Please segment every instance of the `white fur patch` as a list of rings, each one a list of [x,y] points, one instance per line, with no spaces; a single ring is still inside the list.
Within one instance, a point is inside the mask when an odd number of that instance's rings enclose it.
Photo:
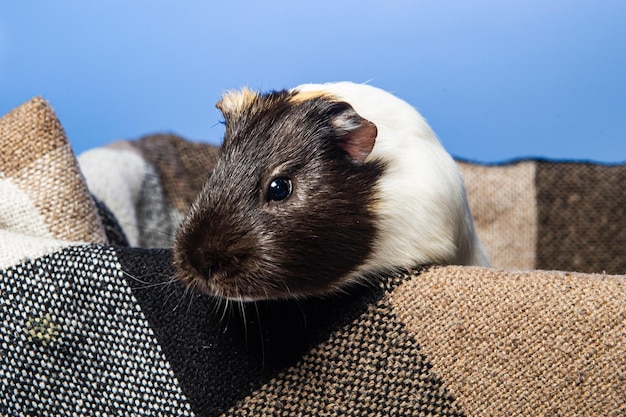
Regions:
[[[363,272],[402,266],[408,267],[431,263],[488,266],[488,261],[473,226],[462,177],[455,162],[442,146],[434,133],[420,114],[409,104],[385,91],[369,85],[340,82],[324,84],[308,84],[295,87],[296,91],[326,91],[350,104],[358,114],[376,125],[378,133],[374,147],[367,160],[378,159],[385,161],[387,168],[378,184],[380,203],[375,207],[381,217],[379,226],[380,234],[372,255],[361,269],[351,275],[354,280]]]

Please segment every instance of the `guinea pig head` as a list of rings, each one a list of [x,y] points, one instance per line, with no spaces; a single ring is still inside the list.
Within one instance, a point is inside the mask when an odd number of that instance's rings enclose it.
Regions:
[[[376,237],[376,186],[384,168],[381,162],[367,159],[375,144],[377,129],[375,125],[359,116],[350,105],[324,93],[284,91],[260,94],[245,90],[226,94],[217,105],[225,117],[226,129],[219,160],[178,231],[175,239],[174,252],[177,276],[188,285],[209,294],[239,300],[272,299],[324,294],[342,287],[347,279],[370,256]]]

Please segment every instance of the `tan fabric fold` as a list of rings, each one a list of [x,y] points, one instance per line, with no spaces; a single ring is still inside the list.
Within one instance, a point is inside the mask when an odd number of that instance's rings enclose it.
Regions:
[[[537,220],[537,208],[535,184],[535,161],[522,161],[510,164],[489,166],[462,162],[458,163],[465,181],[470,206],[478,234],[489,256],[491,264],[494,268],[531,270],[535,268],[536,262]]]
[[[461,416],[465,415],[438,376],[432,372],[428,359],[421,354],[419,347],[392,312],[392,307],[385,298],[355,321],[314,348],[302,358],[300,363],[277,376],[224,415],[243,416],[292,416],[296,415],[319,416],[391,416]]]
[[[106,243],[107,239],[94,203],[90,195],[71,148],[61,126],[49,104],[41,98],[35,98],[13,110],[0,119],[0,139],[3,151],[0,155],[0,180],[11,186],[17,187],[29,199],[31,204],[43,219],[47,229],[38,232],[42,237],[66,240],[99,243]],[[29,227],[21,227],[20,223],[30,223],[34,213],[8,210],[0,214],[0,216],[11,220],[0,220],[0,224],[11,225],[13,231],[21,232]]]
[[[524,273],[466,267],[437,267],[414,278],[394,291],[391,300],[395,313],[414,336],[424,354],[433,363],[433,371],[449,388],[461,407],[470,415],[482,416],[505,415],[578,415],[618,416],[626,414],[626,277],[539,271]]]

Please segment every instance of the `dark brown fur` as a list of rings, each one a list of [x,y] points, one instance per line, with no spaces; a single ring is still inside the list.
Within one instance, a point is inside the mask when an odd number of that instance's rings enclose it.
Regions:
[[[231,109],[221,108],[226,118],[226,131],[219,161],[177,234],[174,251],[178,276],[188,284],[210,294],[237,299],[259,299],[321,294],[335,288],[369,256],[376,237],[376,216],[372,207],[375,203],[375,186],[383,171],[381,162],[363,162],[373,147],[376,131],[375,126],[358,116],[349,105],[321,96],[294,101],[294,93],[281,91],[262,95],[246,95],[244,105]],[[290,197],[282,201],[268,201],[267,191],[269,183],[276,177],[290,178],[293,184],[293,191]]]

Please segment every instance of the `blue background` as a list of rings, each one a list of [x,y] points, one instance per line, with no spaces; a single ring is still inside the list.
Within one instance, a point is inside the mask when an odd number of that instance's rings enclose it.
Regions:
[[[218,143],[224,131],[214,105],[224,90],[245,86],[265,90],[296,86],[301,83],[346,80],[371,83],[406,99],[423,113],[453,156],[491,163],[526,156],[618,162],[626,160],[626,0],[425,1],[227,1],[219,2],[199,1],[35,0],[31,1],[3,1],[0,6],[0,115],[37,94],[49,100],[57,113],[76,152],[117,140],[159,131],[171,131],[192,139]]]

